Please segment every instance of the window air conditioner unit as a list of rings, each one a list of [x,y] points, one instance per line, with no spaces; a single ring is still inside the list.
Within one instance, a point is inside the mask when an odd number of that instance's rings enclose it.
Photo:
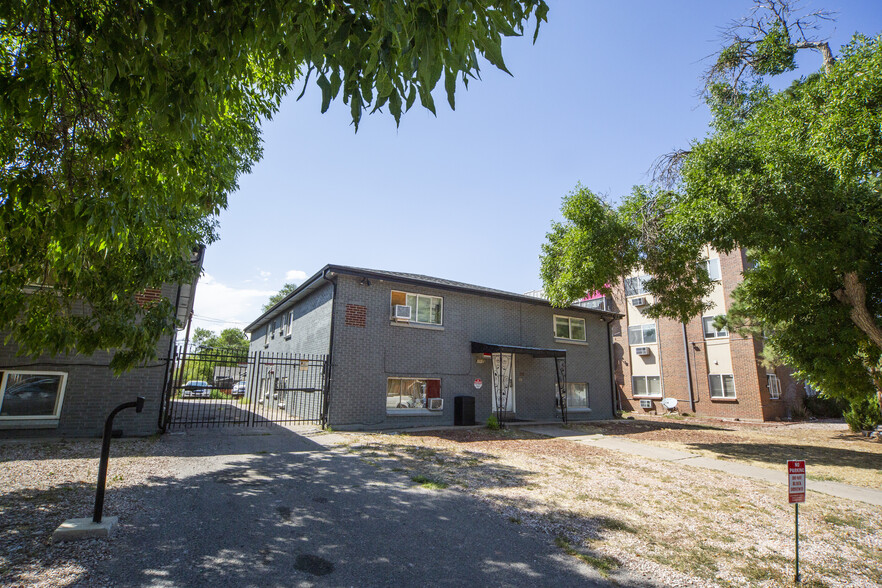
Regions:
[[[393,318],[398,321],[407,321],[411,320],[411,307],[406,305],[395,305]]]
[[[635,350],[636,355],[641,356],[646,356],[651,355],[651,352],[649,347],[636,347]]]
[[[427,408],[430,410],[442,410],[443,406],[443,398],[429,398],[427,404],[428,404]]]
[[[653,405],[652,401],[647,399],[644,399],[640,400],[640,407],[643,409],[650,409],[654,406]]]
[[[648,305],[645,297],[636,297],[631,300],[632,306],[637,307]]]

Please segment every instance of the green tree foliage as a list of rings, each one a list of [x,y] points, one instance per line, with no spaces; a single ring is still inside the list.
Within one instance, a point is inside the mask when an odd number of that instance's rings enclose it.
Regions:
[[[270,297],[267,303],[263,305],[263,311],[265,312],[283,299],[297,288],[297,285],[292,283],[286,283],[280,290],[280,291]]]
[[[208,2],[163,2],[147,0],[19,0],[0,4],[0,300],[0,327],[24,354],[79,352],[87,355],[97,349],[117,349],[112,365],[121,370],[153,356],[159,335],[172,329],[174,312],[168,299],[142,309],[134,296],[145,288],[191,280],[195,270],[188,261],[193,247],[216,239],[215,215],[224,207],[238,180],[261,156],[259,122],[272,116],[286,92],[314,82],[321,90],[323,112],[337,96],[347,103],[356,129],[364,113],[386,109],[396,120],[417,101],[434,113],[433,90],[442,79],[451,108],[457,86],[479,76],[479,55],[504,71],[501,37],[521,34],[530,20],[545,21],[547,6],[543,0],[292,0]]]
[[[181,381],[200,380],[213,382],[215,367],[221,366],[234,367],[247,360],[249,348],[249,341],[242,329],[234,328],[225,329],[218,335],[210,330],[202,328],[196,328],[193,334],[183,368],[184,372]]]
[[[573,293],[590,289],[633,268],[634,255],[653,279],[647,286],[658,298],[650,313],[682,319],[701,304],[702,276],[694,272],[697,252],[705,242],[722,252],[746,249],[752,264],[737,290],[728,318],[730,325],[764,337],[768,358],[792,366],[815,387],[832,396],[862,398],[876,391],[882,397],[882,201],[880,197],[882,162],[882,39],[856,36],[835,61],[827,45],[800,37],[799,19],[791,22],[787,4],[773,1],[770,21],[754,20],[747,37],[739,29],[712,69],[708,79],[708,98],[714,118],[710,135],[671,159],[677,180],[670,191],[655,190],[626,224],[634,236],[623,269],[604,261],[602,274],[579,282],[578,270],[556,271],[557,267],[588,265],[609,255],[599,247],[579,252],[587,260],[571,258],[559,228],[552,229],[543,260],[543,278],[558,304],[573,298]],[[786,91],[773,92],[760,76],[790,71],[796,50],[819,50],[824,66],[818,73],[794,81]],[[568,215],[563,235],[591,232],[600,221],[576,222]],[[630,205],[628,200],[617,210],[604,212],[621,216]],[[551,284],[570,281],[563,293]]]

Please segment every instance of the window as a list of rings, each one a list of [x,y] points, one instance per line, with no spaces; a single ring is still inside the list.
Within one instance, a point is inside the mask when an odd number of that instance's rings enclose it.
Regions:
[[[770,397],[770,399],[776,400],[780,399],[780,381],[776,374],[771,374],[767,374],[767,381]]]
[[[734,384],[734,376],[730,374],[711,374],[709,376],[710,398],[735,398],[736,396]]]
[[[588,300],[581,300],[573,304],[584,308],[588,308],[602,310],[607,310],[607,305],[606,298],[604,295],[603,297],[595,298]]]
[[[441,379],[400,378],[387,378],[387,398],[386,405],[387,411],[393,411],[401,409],[427,409],[427,398],[441,398]]]
[[[628,328],[629,345],[642,345],[650,343],[657,343],[657,338],[656,327],[654,323],[651,323],[642,325],[630,326]]]
[[[293,310],[284,316],[283,323],[283,333],[287,336],[291,335],[292,326],[293,318]]]
[[[567,410],[585,410],[590,409],[590,399],[588,393],[588,383],[577,383],[569,382],[565,384]],[[556,403],[558,410],[560,400],[556,389],[555,391]]]
[[[633,389],[632,394],[635,397],[641,396],[660,397],[662,396],[660,376],[632,376]]]
[[[624,282],[625,293],[626,297],[640,295],[647,293],[647,290],[645,285],[647,281],[651,279],[652,275],[642,275],[625,279]]]
[[[554,315],[554,334],[556,338],[566,339],[578,341],[586,341],[585,320],[583,319]]]
[[[278,319],[274,319],[271,324],[270,333],[271,331],[271,338],[275,338],[275,331],[278,329],[279,323]]]
[[[391,316],[394,316],[394,307],[399,305],[408,306],[411,310],[411,322],[426,324],[442,325],[443,303],[443,299],[440,297],[402,292],[393,290],[391,294]]]
[[[702,261],[698,265],[705,270],[712,281],[721,281],[721,275],[720,262],[719,257]]]
[[[0,418],[17,419],[23,420],[34,419],[59,418],[66,383],[67,373],[58,372],[6,371],[0,373]]]
[[[719,330],[714,327],[714,322],[717,316],[706,316],[702,318],[704,337],[708,339],[728,337],[728,332],[726,328]]]

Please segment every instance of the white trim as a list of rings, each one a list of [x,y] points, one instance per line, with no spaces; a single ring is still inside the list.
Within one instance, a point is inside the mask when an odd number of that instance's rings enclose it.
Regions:
[[[630,347],[654,345],[658,345],[658,327],[655,321],[651,323],[633,325],[628,325],[628,333],[629,345]],[[630,334],[632,329],[636,329],[640,328],[640,337],[641,341],[636,343],[632,343]],[[655,333],[655,341],[645,341],[645,331],[646,327],[651,327]]]
[[[38,370],[11,370],[0,368],[0,372],[2,372],[2,379],[0,379],[0,411],[2,409],[8,378],[10,374],[24,375],[36,375],[57,376],[61,376],[58,394],[56,398],[53,414],[33,415],[5,416],[0,416],[0,421],[9,422],[26,422],[31,421],[33,422],[42,421],[35,424],[46,426],[47,421],[56,421],[59,419],[66,389],[67,378],[68,376],[67,372],[42,371]]]
[[[631,375],[632,383],[632,398],[639,399],[643,398],[646,399],[660,399],[664,397],[664,393],[663,380],[660,375]],[[649,394],[648,378],[657,378],[659,382],[659,394]],[[642,394],[637,394],[634,382],[636,378],[640,378],[644,379],[646,392],[648,393]]]
[[[734,374],[708,374],[709,394],[709,398],[712,400],[737,400],[737,391],[735,385]],[[719,378],[721,394],[723,395],[713,396],[713,389],[710,382],[713,377]],[[725,385],[723,378],[727,376],[731,378],[733,395],[729,396],[726,395]]]
[[[574,317],[563,315],[555,315],[553,317],[553,335],[556,340],[560,340],[580,342],[587,342],[587,323],[584,318]],[[582,323],[584,338],[578,339],[571,337],[562,337],[557,334],[557,318],[567,319],[568,323],[568,333],[572,336],[572,327],[573,321],[581,321]]]

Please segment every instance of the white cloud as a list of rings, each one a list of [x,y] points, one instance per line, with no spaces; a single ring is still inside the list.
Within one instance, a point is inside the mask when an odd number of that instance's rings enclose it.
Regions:
[[[285,278],[287,282],[301,282],[307,278],[306,272],[301,270],[289,270],[286,274]]]
[[[249,324],[262,313],[262,307],[276,291],[252,288],[239,288],[228,286],[217,281],[210,274],[204,274],[197,284],[194,310],[193,329],[200,327],[219,332],[229,327],[243,328]]]
[[[265,281],[271,276],[271,272],[262,270],[259,270],[259,276]]]

